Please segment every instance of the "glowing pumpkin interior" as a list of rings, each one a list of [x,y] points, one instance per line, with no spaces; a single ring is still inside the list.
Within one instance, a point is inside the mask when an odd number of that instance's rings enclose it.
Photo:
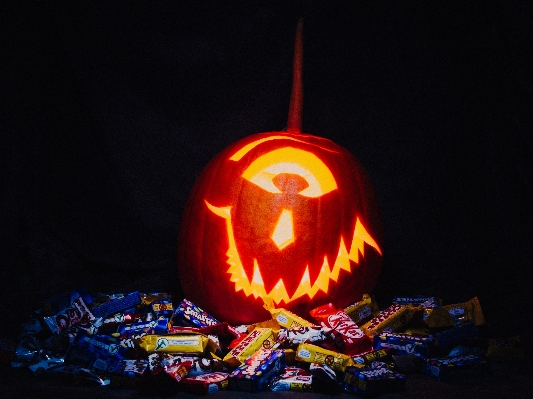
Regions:
[[[242,290],[246,296],[260,297],[267,301],[272,300],[277,304],[283,302],[287,304],[305,295],[312,299],[320,290],[327,294],[330,280],[337,281],[341,269],[351,273],[350,260],[359,263],[359,253],[364,257],[364,243],[370,244],[381,256],[381,249],[357,217],[349,250],[346,246],[344,237],[341,237],[337,255],[334,263],[331,268],[325,255],[317,280],[312,283],[308,264],[299,281],[298,288],[292,293],[288,292],[284,279],[280,278],[272,289],[267,291],[257,259],[254,259],[253,275],[248,276],[238,253],[232,222],[232,206],[216,207],[205,200],[206,205],[211,212],[225,219],[229,246],[227,253],[229,267],[227,271],[230,275],[230,281],[234,283],[236,292]],[[322,160],[311,152],[291,147],[281,147],[258,157],[244,171],[242,177],[268,192],[275,194],[282,194],[280,187],[282,183],[276,185],[276,179],[281,176],[294,175],[300,177],[307,185],[299,191],[294,190],[288,195],[299,195],[312,198],[317,198],[337,189],[337,183],[332,173]],[[292,210],[283,208],[270,237],[281,252],[298,239],[294,234]],[[273,136],[266,139],[258,140],[244,147],[230,157],[231,161],[238,161],[250,150],[265,141],[279,139],[294,139],[286,136]]]

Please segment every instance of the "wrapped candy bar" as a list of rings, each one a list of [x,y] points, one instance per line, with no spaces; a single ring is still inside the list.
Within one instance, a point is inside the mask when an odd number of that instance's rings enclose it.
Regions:
[[[280,326],[287,328],[297,328],[307,326],[312,326],[312,324],[306,320],[287,310],[282,308],[275,309],[269,309],[270,312],[273,318],[278,322]]]
[[[309,366],[309,371],[312,377],[312,387],[313,391],[331,394],[337,392],[337,381],[338,383],[337,373],[332,368],[325,364],[311,363]]]
[[[167,334],[169,331],[169,318],[160,318],[160,319],[149,321],[140,321],[129,324],[123,324],[119,327],[118,331],[120,336],[127,335],[135,334],[143,332],[151,334]]]
[[[344,371],[346,367],[353,365],[353,360],[349,356],[320,347],[312,344],[302,343],[297,347],[296,354],[296,360],[308,363],[312,363],[325,364],[337,371]]]
[[[330,333],[335,342],[335,346],[339,352],[349,355],[354,355],[368,351],[372,349],[372,342],[369,338],[349,316],[343,311],[336,310],[333,305],[330,303],[314,309],[310,313],[312,317],[320,323],[322,327],[330,329]]]
[[[481,307],[480,303],[477,297],[473,297],[470,301],[467,302],[443,306],[443,308],[447,310],[456,319],[458,324],[461,324],[470,322],[474,322],[476,326],[479,326],[485,324],[485,319]]]
[[[426,359],[424,369],[427,374],[440,380],[451,377],[468,374],[468,375],[486,371],[487,367],[487,362],[482,356],[473,354],[472,355],[432,358]]]
[[[374,349],[389,349],[394,350],[395,354],[402,355],[414,355],[425,359],[431,356],[435,345],[435,339],[432,337],[421,337],[405,334],[382,332],[374,336]]]
[[[148,369],[148,360],[142,359],[123,359],[120,363],[118,368],[115,373],[110,376],[110,386],[117,388],[130,388],[135,387],[135,382],[144,376]]]
[[[128,353],[128,349],[121,346],[119,341],[116,337],[108,336],[90,335],[84,332],[78,334],[73,344],[70,348],[66,357],[66,361],[89,369],[105,373],[113,373],[117,371],[121,364],[121,360],[125,359]]]
[[[216,344],[208,337],[202,334],[192,332],[190,333],[184,333],[168,335],[144,335],[141,339],[138,345],[148,353],[158,352],[173,353],[192,353],[196,354],[213,353],[217,350]]]
[[[405,305],[393,304],[386,309],[382,311],[376,316],[362,326],[363,332],[364,330],[367,335],[372,336],[382,331],[387,331],[396,332],[406,327],[415,314],[418,309],[410,305]]]
[[[253,392],[257,392],[267,388],[271,380],[285,368],[284,352],[281,350],[260,349],[249,357],[239,366],[230,373],[228,379],[230,389]]]
[[[442,302],[441,298],[434,297],[422,296],[418,296],[408,297],[397,297],[393,298],[391,302],[394,304],[405,305],[411,305],[417,307],[419,306],[423,308],[429,308],[439,306],[441,306]]]
[[[164,369],[167,374],[173,378],[176,382],[180,382],[181,381],[187,376],[189,371],[191,367],[191,362],[185,361],[187,362],[183,362],[175,364],[164,366]]]
[[[437,346],[441,348],[446,347],[451,347],[458,344],[463,341],[471,338],[477,335],[478,331],[474,322],[469,322],[444,331],[443,331],[435,335]]]
[[[290,345],[297,345],[304,342],[312,343],[316,343],[324,341],[327,339],[327,335],[332,329],[316,326],[306,326],[308,327],[293,328],[280,330],[277,337],[277,342],[281,344],[286,343]]]
[[[181,385],[185,391],[197,394],[210,394],[219,391],[227,389],[228,385],[228,378],[229,374],[225,372],[211,372],[211,373],[194,376],[188,376],[182,380]]]
[[[375,315],[379,313],[379,308],[377,304],[371,296],[367,294],[364,294],[362,300],[355,303],[343,309],[346,314],[356,323],[360,325],[364,324],[365,322],[369,320]]]
[[[180,325],[194,327],[205,327],[211,325],[219,324],[220,322],[203,310],[187,299],[183,299],[181,303],[177,307],[175,312],[172,317],[172,325]]]
[[[250,356],[262,348],[269,349],[275,345],[276,341],[272,329],[266,328],[257,328],[251,332],[223,358],[224,362],[228,368],[233,369],[241,364]]]
[[[368,367],[373,361],[385,359],[389,354],[389,349],[377,349],[371,351],[354,356],[352,358],[355,367]]]
[[[268,386],[271,391],[312,391],[312,377],[310,372],[301,368],[297,367],[286,367],[282,373],[274,378],[269,384]]]
[[[354,367],[350,367],[346,369],[343,385],[346,390],[354,392],[361,396],[372,396],[401,391],[405,390],[406,379],[404,375],[385,368],[371,369],[362,369]]]
[[[191,365],[187,376],[190,377],[218,372],[223,370],[223,364],[221,360],[214,358],[191,355],[162,353],[153,353],[148,356],[149,366],[151,370],[162,367],[179,364],[185,362],[189,362]]]
[[[89,323],[93,321],[95,317],[89,310],[83,298],[79,294],[72,301],[71,305],[61,310],[52,316],[44,317],[44,320],[52,332],[59,333],[77,325]]]
[[[156,317],[159,318],[167,316],[168,317],[172,316],[172,315],[174,311],[172,302],[167,300],[163,300],[165,301],[154,302],[151,304],[152,310]]]
[[[104,302],[97,305],[92,308],[92,314],[96,317],[105,317],[111,314],[118,313],[127,309],[133,308],[137,305],[141,303],[140,293],[136,291],[126,295],[122,295],[111,298]]]
[[[219,323],[203,327],[195,327],[177,326],[175,325],[170,327],[169,332],[173,334],[175,333],[191,331],[203,334],[213,338],[213,335],[217,337],[219,345],[224,350],[229,346],[231,342],[240,336],[239,332],[235,328],[231,326],[226,322]]]

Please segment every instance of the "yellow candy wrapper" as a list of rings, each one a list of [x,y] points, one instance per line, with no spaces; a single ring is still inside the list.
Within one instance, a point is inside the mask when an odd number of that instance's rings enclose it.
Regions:
[[[274,319],[278,322],[280,326],[287,328],[295,328],[311,326],[314,325],[308,321],[285,309],[281,308],[274,309],[272,308],[267,310],[269,310],[271,314],[273,319]]]
[[[343,372],[346,368],[346,367],[354,365],[353,359],[349,356],[333,351],[328,350],[312,344],[302,343],[297,347],[295,359],[298,361],[302,361],[308,363],[312,363],[325,364],[334,370]]]
[[[169,353],[187,353],[194,354],[215,353],[218,348],[217,344],[207,336],[199,333],[190,332],[192,333],[185,333],[162,335],[144,335],[141,339],[138,345],[148,353],[160,352]]]
[[[223,360],[229,369],[235,368],[242,364],[248,357],[252,355],[261,348],[270,349],[276,344],[276,339],[273,330],[269,328],[256,328],[251,332],[234,348],[225,356]]]

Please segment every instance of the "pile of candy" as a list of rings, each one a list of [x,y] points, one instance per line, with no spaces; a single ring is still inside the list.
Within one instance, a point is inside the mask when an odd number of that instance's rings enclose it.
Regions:
[[[277,391],[286,390],[321,392],[347,391],[366,396],[405,390],[406,373],[425,373],[437,379],[486,371],[491,360],[517,359],[523,356],[518,337],[502,339],[480,339],[477,328],[485,323],[478,298],[466,302],[443,306],[440,299],[433,297],[417,297],[394,298],[388,307],[380,309],[371,295],[364,295],[360,301],[342,309],[326,304],[311,311],[307,320],[281,308],[270,308],[271,319],[251,325],[232,326],[225,322],[220,322],[187,299],[175,300],[171,294],[134,292],[126,294],[104,295],[90,295],[82,287],[74,291],[57,295],[45,302],[43,308],[35,312],[24,326],[18,342],[11,343],[0,340],[0,359],[16,368],[28,368],[38,375],[64,378],[76,382],[137,389],[142,392],[165,394],[179,390],[204,394],[226,389],[254,392],[265,390]]]

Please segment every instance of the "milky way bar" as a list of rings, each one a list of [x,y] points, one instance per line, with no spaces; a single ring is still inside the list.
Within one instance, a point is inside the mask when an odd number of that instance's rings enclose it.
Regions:
[[[435,339],[432,337],[421,337],[405,334],[382,332],[375,335],[373,341],[374,349],[390,349],[399,355],[414,355],[425,359],[430,357],[435,345]]]
[[[349,356],[314,345],[306,343],[302,343],[297,347],[296,354],[296,360],[308,363],[312,363],[325,364],[337,371],[344,371],[345,368],[353,364],[353,360]]]
[[[261,349],[246,359],[245,362],[231,372],[228,378],[230,389],[253,392],[257,392],[267,388],[271,380],[285,368],[284,352],[280,350]]]
[[[181,303],[177,307],[175,312],[172,317],[172,323],[175,325],[181,325],[193,327],[205,327],[210,325],[219,324],[220,322],[216,319],[203,310],[187,299],[183,299]]]
[[[414,315],[417,309],[411,305],[405,305],[393,304],[386,309],[382,311],[376,316],[362,326],[362,328],[366,334],[372,336],[384,330],[395,332],[405,328]]]
[[[362,369],[354,367],[350,367],[346,369],[343,385],[346,390],[354,392],[361,396],[372,396],[405,390],[406,380],[404,375],[395,372],[386,368],[370,369]]]
[[[472,354],[473,355],[456,356],[437,358],[432,358],[426,359],[424,370],[427,374],[440,380],[446,377],[451,377],[452,375],[465,374],[469,374],[486,371],[487,363],[485,359],[478,355]]]

